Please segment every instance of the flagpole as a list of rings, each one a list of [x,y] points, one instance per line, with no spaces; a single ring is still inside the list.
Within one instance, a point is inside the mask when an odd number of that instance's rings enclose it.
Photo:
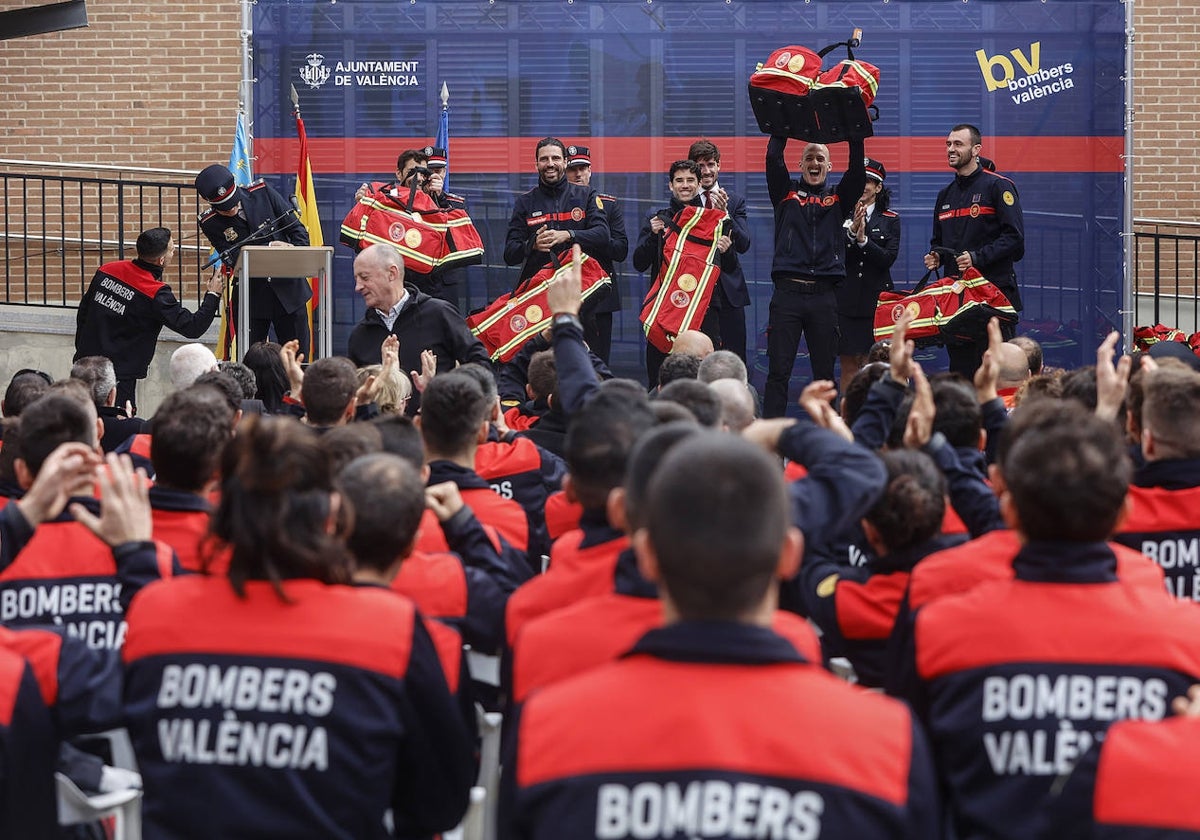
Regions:
[[[241,78],[239,86],[239,97],[238,108],[246,123],[247,136],[252,148],[253,132],[252,108],[253,104],[253,84],[251,56],[252,48],[251,44],[253,21],[253,0],[241,0],[241,27],[239,32],[241,45]]]
[[[447,83],[443,81],[440,91],[441,110],[437,135],[435,145],[444,149],[447,157],[447,164],[442,186],[443,192],[449,192],[449,178],[450,174],[449,155],[448,122],[449,109],[448,105],[449,93]]]

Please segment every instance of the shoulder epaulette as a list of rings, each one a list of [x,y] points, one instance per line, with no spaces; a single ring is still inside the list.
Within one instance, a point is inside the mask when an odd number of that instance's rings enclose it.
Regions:
[[[602,193],[598,193],[598,198],[604,201],[610,201],[614,202],[618,200],[616,197],[611,195]]]
[[[889,210],[884,211],[882,215],[888,217],[899,217],[898,213],[889,209]]]
[[[457,194],[447,193],[449,192],[443,192],[443,194],[447,199],[465,202],[465,197]]]
[[[266,186],[266,182],[262,179],[259,179],[244,187],[247,191],[251,191],[255,190],[260,189]]]
[[[202,223],[210,217],[217,215],[214,209],[210,208],[210,209],[204,211],[198,215],[197,219],[198,223]]]

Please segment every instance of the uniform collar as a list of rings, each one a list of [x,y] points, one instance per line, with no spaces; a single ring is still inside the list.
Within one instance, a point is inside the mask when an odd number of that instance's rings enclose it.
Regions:
[[[1180,490],[1200,486],[1200,459],[1166,459],[1146,463],[1135,471],[1133,484],[1139,487],[1157,487],[1169,490]]]
[[[656,585],[642,576],[638,568],[636,554],[632,549],[626,549],[619,554],[614,577],[616,594],[649,599],[656,599],[658,595],[658,590]]]
[[[447,481],[452,481],[461,489],[478,489],[485,488],[491,490],[490,485],[473,470],[448,460],[433,460],[429,462],[430,476],[428,482],[430,486]]]
[[[163,266],[157,265],[144,261],[139,258],[133,258],[132,263],[139,268],[152,274],[157,279],[161,279],[163,272]]]
[[[956,170],[955,181],[962,186],[966,186],[971,184],[980,177],[985,170],[978,163],[974,171],[968,175],[959,175]]]
[[[1117,558],[1111,548],[1104,542],[1030,541],[1021,547],[1013,561],[1013,567],[1018,580],[1043,583],[1107,583],[1116,581]]]
[[[669,661],[720,664],[756,664],[803,663],[807,661],[796,650],[792,644],[768,628],[738,622],[720,621],[681,621],[646,633],[626,655],[645,654]]]

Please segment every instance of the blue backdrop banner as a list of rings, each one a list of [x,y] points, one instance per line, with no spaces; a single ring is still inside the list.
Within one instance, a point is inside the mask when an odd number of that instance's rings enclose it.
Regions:
[[[483,265],[470,268],[461,296],[464,308],[477,309],[514,285],[517,269],[504,267],[501,252],[513,198],[535,185],[534,144],[546,134],[591,147],[595,187],[622,200],[632,245],[644,215],[667,201],[666,170],[697,137],[708,137],[721,148],[721,184],[747,197],[753,245],[743,261],[753,300],[747,314],[752,376],[762,386],[774,224],[763,173],[766,139],[759,131],[746,95],[749,75],[776,48],[794,43],[817,49],[864,30],[856,56],[881,68],[877,121],[866,152],[886,165],[893,208],[903,217],[903,246],[892,276],[908,288],[923,274],[922,255],[928,250],[935,195],[952,177],[943,149],[946,134],[955,123],[974,123],[984,132],[983,153],[1016,183],[1025,214],[1026,255],[1016,267],[1025,305],[1019,330],[1044,342],[1049,362],[1069,367],[1091,362],[1100,337],[1121,323],[1125,10],[1120,0],[810,0],[502,0],[337,0],[258,0],[253,10],[254,146],[258,172],[290,192],[297,159],[288,85],[300,91],[325,238],[333,242],[359,183],[389,178],[401,150],[431,144],[438,131],[441,83],[449,86],[455,193],[465,196],[487,249]],[[615,318],[613,368],[640,379],[644,340],[637,317],[649,279],[618,265],[623,308]],[[353,291],[351,251],[340,245],[334,273],[335,348],[341,348],[364,307]],[[846,166],[846,146],[832,146],[835,174]],[[944,353],[936,349],[925,356],[930,368],[944,367]],[[807,359],[800,359],[794,387],[808,377]],[[787,161],[795,168],[801,144],[793,143]]]

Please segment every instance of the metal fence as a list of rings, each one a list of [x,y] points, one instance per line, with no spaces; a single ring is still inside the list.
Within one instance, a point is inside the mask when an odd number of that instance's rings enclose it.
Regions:
[[[0,230],[2,265],[0,303],[75,308],[98,265],[135,256],[135,240],[141,231],[158,226],[170,228],[179,247],[168,273],[180,300],[197,301],[202,297],[201,269],[211,250],[207,242],[199,241],[196,217],[201,209],[192,183],[193,173],[176,170],[130,169],[98,166],[66,167],[35,162],[0,160],[0,204],[4,210]]]
[[[1190,333],[1200,330],[1200,222],[1185,222],[1149,219],[1139,219],[1134,224],[1134,290],[1136,295],[1150,296],[1153,309],[1143,307],[1142,322],[1151,316],[1153,324],[1162,324]]]
[[[134,256],[137,233],[157,225],[172,229],[179,247],[167,275],[182,301],[200,301],[211,247],[200,235],[195,218],[206,206],[197,200],[192,171],[68,165],[0,159],[0,199],[3,209],[0,236],[2,267],[0,304],[75,308],[97,266]],[[1190,332],[1200,330],[1200,223],[1140,218],[1134,222],[1132,269],[1135,296],[1140,299],[1138,322],[1162,323]],[[1084,320],[1078,266],[1043,264],[1025,272],[1023,293],[1036,310],[1061,323]],[[1058,253],[1068,263],[1079,250],[1071,238],[1077,222],[1049,218],[1031,227],[1031,235],[1047,240],[1036,249],[1045,262]],[[485,267],[486,281],[464,291],[468,308],[479,306],[506,289],[512,272],[497,264]],[[501,231],[509,210],[507,194],[492,207],[486,199],[475,203],[481,232]],[[357,319],[359,302],[347,285],[341,296],[343,332]],[[352,194],[354,185],[335,184],[324,195]],[[320,211],[332,217],[343,209],[330,199]],[[639,283],[626,282],[634,314]],[[348,279],[350,254],[345,252],[338,267]],[[1060,289],[1047,277],[1072,278]],[[502,243],[489,241],[489,252],[498,254]]]

